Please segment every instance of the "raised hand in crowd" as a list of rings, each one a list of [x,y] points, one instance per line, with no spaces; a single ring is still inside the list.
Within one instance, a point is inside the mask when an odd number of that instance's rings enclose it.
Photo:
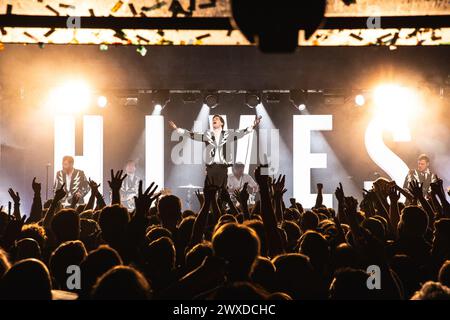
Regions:
[[[205,200],[203,193],[199,190],[197,190],[194,192],[199,203],[200,209],[203,205]]]
[[[272,202],[269,183],[269,177],[267,174],[268,163],[262,164],[257,167],[254,174],[255,179],[259,186],[259,190],[261,201],[261,214],[267,238],[269,255],[273,257],[284,252],[284,248],[282,240],[277,227],[277,220],[272,206]]]
[[[236,199],[239,203],[245,220],[247,220],[250,218],[249,213],[248,202],[249,198],[248,187],[248,182],[246,182],[241,189],[242,190],[234,190],[234,195]]]
[[[222,208],[224,204],[228,205],[229,209],[231,214],[235,215],[239,213],[239,211],[234,204],[228,191],[226,185],[224,185],[220,188],[219,193],[219,198],[221,202],[222,205],[220,207]],[[222,210],[223,213],[226,213],[226,209]]]
[[[397,187],[396,185],[391,185],[388,190],[388,196],[390,201],[389,208],[389,221],[390,232],[393,234],[397,235],[397,226],[400,219],[400,214],[399,209],[398,202],[400,198],[400,192]]]
[[[446,197],[443,185],[443,180],[437,177],[436,181],[435,181],[430,184],[431,191],[435,194],[438,199],[440,203],[441,210],[440,212],[443,217],[450,217],[450,204],[446,198]],[[450,187],[448,190],[449,196],[450,194]]]
[[[33,196],[33,200],[30,212],[29,220],[28,218],[27,223],[36,222],[40,221],[42,218],[42,210],[41,189],[41,183],[36,182],[36,177],[34,177],[32,181],[32,189],[34,194]]]
[[[173,130],[176,130],[177,128],[177,126],[173,121],[169,120],[168,122],[170,126],[171,126]]]
[[[411,193],[416,201],[419,201],[422,197],[423,199],[423,188],[422,190],[423,183],[412,180],[414,181],[411,181],[408,188]]]
[[[86,210],[90,210],[94,209],[94,207],[95,201],[99,193],[98,189],[100,185],[101,184],[98,184],[90,178],[88,180],[88,184],[91,191],[88,201],[84,207],[83,211]]]
[[[280,174],[278,178],[278,179],[273,178],[271,184],[273,197],[273,201],[275,209],[275,212],[277,219],[278,222],[281,222],[283,218],[283,197],[284,193],[288,190],[285,187],[285,175]]]
[[[80,199],[80,197],[79,193],[75,193],[72,197],[69,208],[76,209],[77,207],[77,205]]]
[[[96,201],[96,206],[95,208],[96,210],[104,208],[106,205],[103,195],[98,190],[101,184],[98,184],[94,181],[90,179],[89,180],[89,185],[92,191],[92,193],[94,193]]]
[[[111,189],[112,193],[112,199],[111,203],[114,204],[120,204],[120,190],[122,186],[122,184],[124,180],[127,176],[127,174],[123,174],[123,170],[119,170],[114,175],[114,171],[115,170],[111,169],[111,180],[108,180],[108,183]]]
[[[14,245],[14,243],[18,238],[21,232],[23,225],[25,224],[26,216],[21,217],[18,219],[8,214],[8,218],[5,229],[1,238],[0,239],[0,246],[5,249],[8,250]]]
[[[129,250],[127,250],[133,254],[136,254],[136,250],[144,243],[145,237],[145,233],[147,225],[147,219],[149,212],[150,208],[155,201],[161,196],[161,192],[157,192],[158,186],[155,182],[152,182],[148,188],[143,191],[143,182],[141,179],[139,183],[137,196],[134,197],[135,203],[135,214],[131,218],[128,224],[127,229],[127,238]]]
[[[56,211],[60,205],[60,202],[66,195],[67,194],[65,190],[65,184],[66,183],[62,184],[60,188],[56,190],[52,201],[50,206],[47,211],[44,217],[44,222],[43,220],[44,227],[49,228],[54,215]]]
[[[358,218],[358,200],[351,196],[346,196],[344,199],[344,213],[347,221],[350,227],[351,232],[355,245],[359,245],[361,241],[361,236],[360,229],[361,229]]]
[[[19,220],[21,219],[20,206],[20,197],[19,192],[15,192],[11,187],[10,189],[9,187],[8,192],[13,201],[14,205],[14,209],[13,214],[15,218],[15,219]]]
[[[339,220],[341,223],[345,223],[346,222],[345,211],[344,213],[345,203],[345,197],[344,190],[342,185],[343,184],[339,182],[339,186],[336,189],[334,194],[338,202],[338,211],[337,215]]]
[[[161,194],[160,192],[156,192],[159,186],[153,181],[148,188],[143,192],[143,180],[139,180],[138,195],[134,197],[136,210],[136,215],[143,217],[147,215],[150,208],[152,204]]]
[[[316,202],[314,207],[317,208],[321,208],[319,207],[323,206],[323,184],[321,183],[317,183],[316,188],[317,186],[317,193]]]
[[[212,206],[217,206],[217,194],[220,188],[214,182],[214,178],[206,177],[205,182],[203,191],[204,199],[202,206],[199,213],[195,219],[193,229],[191,236],[189,247],[192,247],[198,243],[202,241],[204,234],[206,230],[208,219],[208,215],[209,211]],[[212,220],[217,218],[212,215],[211,216]]]
[[[420,203],[420,204],[427,214],[429,219],[429,223],[428,225],[431,229],[434,225],[435,215],[432,208],[428,202],[425,198],[423,192],[423,183],[418,182],[414,180],[410,182],[409,186],[409,190],[410,192],[413,196],[416,202]]]

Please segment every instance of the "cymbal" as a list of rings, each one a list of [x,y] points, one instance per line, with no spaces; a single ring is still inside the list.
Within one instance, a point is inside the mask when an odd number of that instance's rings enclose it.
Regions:
[[[196,186],[191,184],[190,184],[188,185],[178,186],[178,188],[187,189],[201,189],[204,188],[200,186]]]

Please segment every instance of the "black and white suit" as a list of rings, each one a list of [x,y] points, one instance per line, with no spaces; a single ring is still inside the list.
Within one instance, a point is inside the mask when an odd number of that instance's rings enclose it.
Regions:
[[[425,171],[421,172],[416,169],[411,169],[405,179],[404,186],[402,187],[407,188],[408,188],[412,180],[422,183],[423,183],[422,188],[424,196],[426,196],[431,190],[430,184],[437,181],[437,176],[433,173],[427,168]]]
[[[217,140],[216,135],[213,130],[209,130],[203,133],[193,132],[182,128],[178,128],[177,131],[180,135],[188,136],[192,139],[196,141],[200,141],[205,143],[206,147],[208,148],[209,156],[206,160],[207,166],[214,163],[225,164],[232,164],[234,160],[233,147],[230,143],[232,143],[238,139],[241,138],[247,134],[253,132],[253,125],[244,129],[232,130],[226,130],[222,129]]]
[[[58,171],[55,178],[54,191],[60,188],[66,182],[64,189],[67,193],[65,197],[61,202],[66,205],[70,203],[74,194],[78,193],[81,195],[80,199],[78,203],[80,204],[84,203],[84,197],[90,190],[88,182],[86,177],[83,171],[78,169],[73,169],[72,176],[71,174],[70,180],[68,176],[63,170]]]
[[[207,175],[213,178],[215,184],[227,183],[227,168],[234,162],[234,147],[233,143],[238,139],[248,134],[253,132],[254,128],[251,126],[244,129],[232,130],[221,130],[216,132],[209,130],[203,133],[194,132],[180,128],[177,129],[177,133],[183,136],[187,136],[196,141],[204,142],[206,146],[206,154],[207,158],[205,158]]]

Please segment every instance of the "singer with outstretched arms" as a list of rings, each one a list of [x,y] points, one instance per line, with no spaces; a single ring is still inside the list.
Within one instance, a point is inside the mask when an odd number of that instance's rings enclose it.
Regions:
[[[232,130],[224,130],[224,119],[219,115],[214,115],[212,119],[212,129],[202,133],[194,132],[182,128],[178,128],[172,120],[168,122],[175,131],[182,136],[187,136],[196,141],[204,142],[207,148],[206,169],[207,174],[211,181],[214,181],[214,184],[222,186],[227,184],[227,168],[232,165],[233,159],[233,148],[228,144],[252,132],[257,127],[261,120],[261,116],[256,116],[253,125],[244,129]]]

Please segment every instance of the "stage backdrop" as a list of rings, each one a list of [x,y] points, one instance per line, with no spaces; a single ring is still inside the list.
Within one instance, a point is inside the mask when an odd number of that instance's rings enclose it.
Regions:
[[[202,130],[208,127],[208,115],[225,114],[228,128],[238,128],[248,125],[256,114],[262,115],[261,129],[253,136],[245,138],[236,145],[238,160],[257,159],[260,154],[268,154],[276,169],[274,173],[286,174],[287,191],[285,200],[294,195],[306,204],[312,201],[316,183],[323,182],[328,205],[335,205],[331,196],[338,183],[342,182],[348,194],[360,197],[364,183],[382,176],[400,180],[406,167],[413,168],[419,153],[427,153],[431,159],[432,169],[450,185],[450,134],[447,98],[442,98],[430,87],[448,74],[448,66],[442,59],[448,49],[424,48],[403,48],[396,52],[367,48],[304,48],[289,56],[264,56],[254,48],[152,48],[148,57],[140,57],[130,48],[112,48],[107,52],[99,52],[97,47],[48,47],[44,49],[7,46],[0,59],[2,92],[1,109],[1,124],[0,199],[2,204],[8,203],[7,187],[14,186],[19,191],[25,204],[31,201],[31,180],[35,175],[43,184],[44,199],[48,175],[48,190],[51,197],[54,172],[60,167],[62,153],[72,153],[77,157],[76,165],[106,186],[110,168],[120,169],[129,158],[138,161],[138,173],[148,184],[154,180],[184,197],[186,191],[178,187],[189,184],[202,186],[205,166],[193,155],[188,163],[173,158],[180,147],[180,140],[172,141],[172,131],[166,122],[171,119],[181,127]],[[153,104],[144,98],[134,107],[111,100],[105,109],[93,108],[79,115],[57,115],[44,104],[50,88],[73,77],[86,79],[97,92],[142,88],[205,89],[241,89],[338,88],[354,87],[371,89],[384,82],[402,80],[405,86],[419,93],[420,103],[413,117],[383,109],[377,111],[373,100],[357,108],[352,101],[331,102],[320,95],[310,95],[304,111],[294,108],[287,95],[281,95],[279,102],[265,102],[253,110],[245,106],[245,94],[222,95],[218,108],[206,110],[201,99],[187,103],[182,95],[174,95],[158,117],[153,114]],[[183,151],[201,154],[201,144],[181,143]],[[250,164],[246,169],[252,173],[256,165]],[[376,118],[385,113],[385,118]]]

